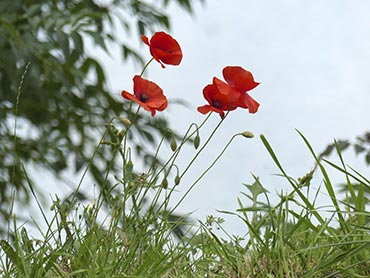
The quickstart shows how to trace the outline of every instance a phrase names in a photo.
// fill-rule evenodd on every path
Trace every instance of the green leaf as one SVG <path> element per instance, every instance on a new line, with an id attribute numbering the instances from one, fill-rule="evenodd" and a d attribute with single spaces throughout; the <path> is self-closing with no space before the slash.
<path id="1" fill-rule="evenodd" d="M 23 173 L 20 169 L 20 164 L 11 165 L 15 155 L 14 144 L 18 159 L 27 163 L 32 163 L 56 176 L 77 155 L 95 148 L 104 126 L 112 117 L 130 114 L 130 104 L 117 101 L 111 92 L 105 91 L 106 83 L 105 73 L 99 61 L 85 56 L 85 39 L 90 39 L 109 56 L 108 43 L 121 47 L 122 43 L 127 44 L 130 39 L 139 40 L 138 36 L 131 38 L 132 28 L 137 26 L 139 20 L 145 29 L 155 30 L 162 26 L 170 27 L 169 18 L 163 10 L 154 5 L 150 5 L 141 1 L 110 1 L 102 3 L 93 0 L 69 1 L 47 1 L 1 0 L 0 5 L 0 123 L 0 174 L 0 193 L 0 220 L 9 221 L 8 208 L 13 199 L 11 186 L 16 186 L 19 200 L 26 202 L 29 195 L 29 190 Z M 152 120 L 149 114 L 143 113 L 137 117 L 145 123 L 140 128 L 133 128 L 130 140 L 131 148 L 140 152 L 140 158 L 144 161 L 149 159 L 152 145 L 147 142 L 155 143 L 168 125 L 167 121 L 157 117 Z M 92 166 L 89 173 L 95 180 L 99 186 L 106 182 L 104 171 L 110 170 L 113 175 L 118 167 L 110 151 L 99 151 L 91 162 Z M 18 118 L 24 125 L 25 132 L 14 141 L 14 107 L 21 76 L 25 65 L 31 61 L 30 71 L 26 76 L 21 91 Z M 126 45 L 122 50 L 123 57 L 134 59 L 143 65 L 144 61 L 139 53 Z M 76 169 L 84 168 L 90 160 L 81 158 L 76 160 Z M 111 32 L 123 28 L 124 37 L 118 38 Z M 9 176 L 14 175 L 15 170 L 14 185 L 9 182 Z M 108 160 L 112 167 L 103 167 Z M 40 188 L 46 186 L 41 179 Z M 147 130 L 147 134 L 140 133 L 142 129 Z M 0 224 L 0 233 L 5 231 Z M 176 0 L 174 5 L 181 5 Z"/>
<path id="2" fill-rule="evenodd" d="M 0 240 L 0 245 L 3 250 L 7 256 L 13 263 L 14 265 L 18 265 L 18 262 L 22 261 L 17 253 L 11 246 L 8 242 L 4 240 Z"/>
<path id="3" fill-rule="evenodd" d="M 93 21 L 98 19 L 101 20 L 103 15 L 102 14 L 101 12 L 88 12 L 82 11 L 84 12 L 80 12 L 77 14 L 73 15 L 70 21 L 71 27 L 75 29 L 78 29 L 85 24 L 89 24 L 93 23 Z"/>
<path id="4" fill-rule="evenodd" d="M 37 15 L 41 12 L 42 4 L 33 4 L 31 5 L 27 8 L 25 12 L 24 17 L 28 18 L 33 17 Z"/>
<path id="5" fill-rule="evenodd" d="M 63 51 L 65 57 L 67 57 L 68 56 L 70 51 L 69 46 L 69 36 L 67 36 L 67 34 L 62 31 L 58 30 L 55 34 L 56 34 L 56 39 L 60 49 Z"/>
<path id="6" fill-rule="evenodd" d="M 366 148 L 359 144 L 354 144 L 354 148 L 357 155 L 358 154 L 363 152 L 367 149 Z"/>
<path id="7" fill-rule="evenodd" d="M 143 67 L 144 63 L 145 63 L 143 58 L 135 51 L 131 48 L 124 44 L 122 46 L 122 51 L 123 59 L 126 60 L 130 58 L 132 58 L 135 62 L 139 62 Z"/>
<path id="8" fill-rule="evenodd" d="M 334 144 L 329 144 L 331 145 L 328 145 L 324 151 L 319 155 L 320 157 L 323 156 L 329 156 L 332 152 L 333 151 L 335 146 Z"/>
<path id="9" fill-rule="evenodd" d="M 96 44 L 102 48 L 105 52 L 109 54 L 109 52 L 106 45 L 105 40 L 105 39 L 100 33 L 93 31 L 88 30 L 84 30 L 85 33 L 87 34 L 94 40 L 95 44 Z"/>
<path id="10" fill-rule="evenodd" d="M 137 26 L 140 34 L 145 34 L 145 23 L 141 20 L 140 20 L 137 22 Z"/>
<path id="11" fill-rule="evenodd" d="M 72 32 L 71 35 L 72 41 L 73 39 L 74 48 L 78 53 L 81 56 L 84 52 L 84 45 L 82 37 L 78 32 Z"/>
<path id="12" fill-rule="evenodd" d="M 336 143 L 336 144 L 340 151 L 342 151 L 346 149 L 350 146 L 350 142 L 347 140 L 338 140 Z"/>
<path id="13" fill-rule="evenodd" d="M 366 154 L 365 158 L 365 162 L 366 160 L 367 165 L 370 165 L 370 151 Z"/>
<path id="14" fill-rule="evenodd" d="M 254 176 L 255 181 L 252 185 L 244 184 L 249 190 L 252 194 L 253 198 L 253 200 L 256 200 L 258 196 L 259 195 L 265 192 L 268 192 L 268 190 L 263 187 L 259 180 L 259 178 Z"/>

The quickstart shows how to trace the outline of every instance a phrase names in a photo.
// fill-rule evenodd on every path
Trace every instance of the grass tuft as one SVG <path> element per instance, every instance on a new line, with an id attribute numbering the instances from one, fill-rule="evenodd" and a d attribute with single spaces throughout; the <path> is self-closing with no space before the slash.
<path id="1" fill-rule="evenodd" d="M 181 172 L 175 161 L 185 142 L 195 135 L 199 137 L 199 126 L 193 133 L 189 131 L 179 144 L 171 149 L 172 153 L 166 164 L 153 163 L 145 171 L 137 172 L 126 137 L 131 125 L 122 130 L 110 123 L 98 147 L 108 149 L 115 155 L 120 155 L 122 162 L 121 177 L 110 175 L 112 165 L 107 162 L 107 172 L 102 174 L 102 182 L 111 181 L 93 200 L 79 198 L 82 181 L 76 182 L 76 191 L 64 199 L 55 196 L 51 209 L 53 216 L 48 218 L 30 182 L 29 187 L 43 215 L 47 228 L 43 229 L 35 222 L 41 236 L 31 236 L 31 231 L 14 217 L 11 232 L 13 239 L 0 240 L 0 277 L 238 277 L 287 277 L 329 277 L 338 278 L 370 276 L 370 216 L 365 189 L 370 187 L 369 180 L 345 164 L 339 148 L 336 149 L 342 165 L 337 165 L 317 155 L 305 137 L 299 133 L 311 153 L 316 166 L 301 177 L 295 178 L 291 177 L 280 162 L 276 153 L 266 138 L 261 136 L 262 141 L 285 181 L 292 189 L 288 192 L 269 192 L 257 176 L 253 176 L 253 184 L 244 184 L 244 191 L 238 199 L 239 209 L 234 212 L 220 211 L 221 214 L 231 216 L 245 224 L 245 235 L 237 236 L 228 234 L 223 218 L 210 215 L 205 221 L 193 222 L 188 215 L 176 215 L 171 198 L 173 192 L 179 188 L 184 174 L 190 166 Z M 344 199 L 339 198 L 328 173 L 328 167 L 344 174 L 347 190 Z M 323 206 L 318 204 L 318 194 L 327 194 L 329 202 Z M 195 149 L 196 154 L 191 163 L 198 157 L 205 144 Z M 162 140 L 154 156 L 155 159 L 166 141 Z M 191 188 L 210 170 L 209 166 L 194 183 Z M 217 162 L 235 135 L 211 165 Z M 276 203 L 271 202 L 272 193 L 279 197 Z M 315 176 L 321 176 L 317 186 Z M 189 189 L 180 200 L 182 201 L 189 192 Z"/>

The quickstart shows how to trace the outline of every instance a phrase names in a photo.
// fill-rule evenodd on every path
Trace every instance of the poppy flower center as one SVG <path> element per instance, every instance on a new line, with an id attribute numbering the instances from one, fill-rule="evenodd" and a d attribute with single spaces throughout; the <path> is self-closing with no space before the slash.
<path id="1" fill-rule="evenodd" d="M 145 103 L 146 102 L 148 101 L 149 97 L 147 95 L 143 94 L 140 96 L 140 101 Z"/>
<path id="2" fill-rule="evenodd" d="M 216 108 L 220 108 L 221 107 L 221 103 L 215 100 L 212 101 L 212 106 Z"/>

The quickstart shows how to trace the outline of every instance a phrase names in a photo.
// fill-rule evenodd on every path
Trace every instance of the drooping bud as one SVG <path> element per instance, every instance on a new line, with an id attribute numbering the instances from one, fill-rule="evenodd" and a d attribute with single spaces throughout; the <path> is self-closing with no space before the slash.
<path id="1" fill-rule="evenodd" d="M 174 180 L 175 185 L 178 185 L 180 183 L 180 179 L 179 175 L 177 175 Z"/>
<path id="2" fill-rule="evenodd" d="M 194 139 L 193 143 L 196 150 L 199 146 L 200 144 L 200 138 L 199 134 L 197 134 Z"/>
<path id="3" fill-rule="evenodd" d="M 254 136 L 255 135 L 251 132 L 249 131 L 245 131 L 241 133 L 243 134 L 242 135 L 246 138 L 253 138 Z"/>
<path id="4" fill-rule="evenodd" d="M 177 144 L 175 139 L 174 136 L 172 136 L 170 144 L 171 150 L 174 152 L 177 148 Z"/>
<path id="5" fill-rule="evenodd" d="M 166 177 L 162 180 L 161 185 L 164 189 L 166 189 L 168 188 L 168 181 Z"/>

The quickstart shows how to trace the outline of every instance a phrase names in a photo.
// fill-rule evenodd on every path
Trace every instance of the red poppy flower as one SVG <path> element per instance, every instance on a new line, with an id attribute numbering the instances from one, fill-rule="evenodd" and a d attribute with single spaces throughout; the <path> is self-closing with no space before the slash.
<path id="1" fill-rule="evenodd" d="M 201 106 L 196 109 L 202 114 L 206 114 L 212 111 L 218 113 L 222 119 L 225 115 L 224 111 L 229 111 L 237 109 L 237 104 L 240 97 L 240 92 L 236 90 L 224 82 L 215 77 L 213 79 L 213 83 L 206 86 L 203 90 L 203 94 L 205 98 L 209 104 Z"/>
<path id="2" fill-rule="evenodd" d="M 133 78 L 134 85 L 133 89 L 134 93 L 133 95 L 126 91 L 122 91 L 121 95 L 125 98 L 133 101 L 137 103 L 146 110 L 151 112 L 151 115 L 154 116 L 157 110 L 162 111 L 167 107 L 168 103 L 167 99 L 164 95 L 162 89 L 155 83 L 145 79 L 138 75 Z"/>
<path id="3" fill-rule="evenodd" d="M 253 75 L 248 71 L 238 66 L 228 66 L 223 69 L 223 74 L 224 78 L 229 85 L 239 91 L 241 94 L 238 105 L 239 107 L 248 109 L 250 113 L 256 113 L 260 104 L 246 93 L 246 92 L 251 90 L 258 86 L 260 83 L 254 81 Z"/>
<path id="4" fill-rule="evenodd" d="M 177 41 L 168 34 L 164 32 L 156 32 L 149 41 L 148 37 L 144 35 L 141 36 L 143 42 L 149 46 L 152 57 L 161 64 L 162 68 L 165 68 L 164 64 L 175 65 L 179 65 L 183 57 L 181 49 Z"/>
<path id="5" fill-rule="evenodd" d="M 230 111 L 234 110 L 238 107 L 248 109 L 250 113 L 256 113 L 260 104 L 258 103 L 246 93 L 260 84 L 254 81 L 253 75 L 249 71 L 237 66 L 228 66 L 223 69 L 223 75 L 227 83 L 215 77 L 213 79 L 213 83 L 204 87 L 203 94 L 209 104 L 198 107 L 198 111 L 203 114 L 206 114 L 212 111 L 220 114 L 223 119 L 224 116 L 224 111 Z"/>

